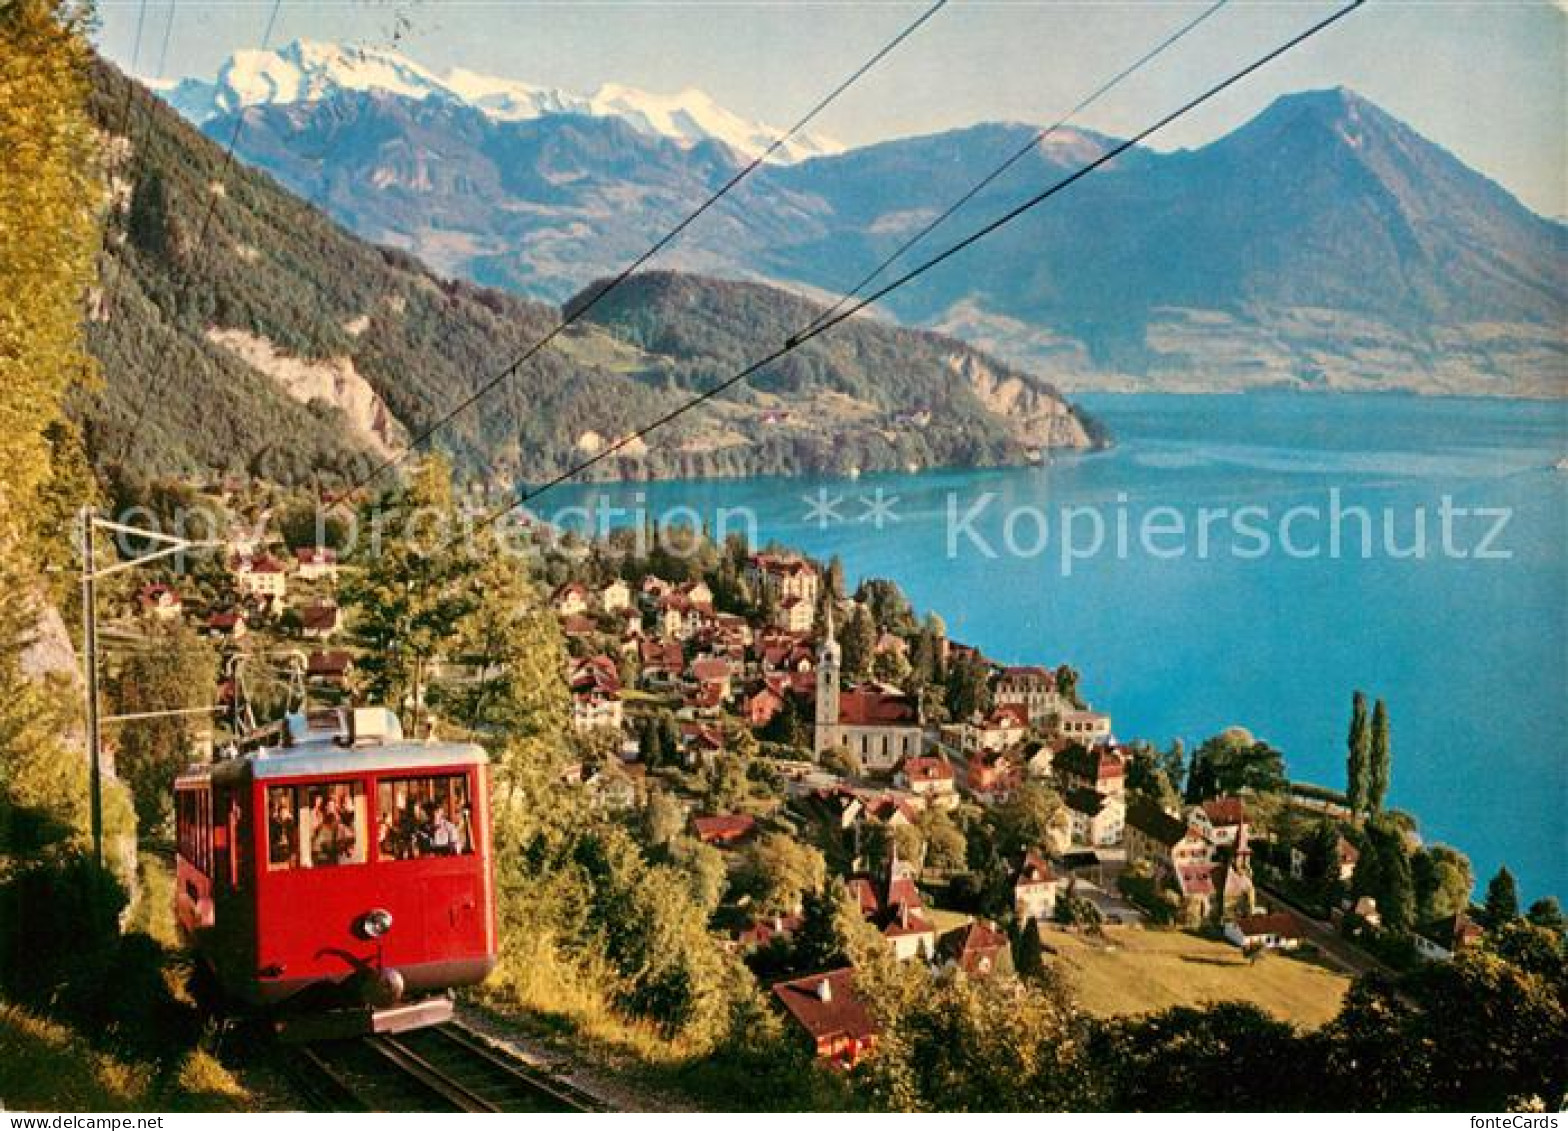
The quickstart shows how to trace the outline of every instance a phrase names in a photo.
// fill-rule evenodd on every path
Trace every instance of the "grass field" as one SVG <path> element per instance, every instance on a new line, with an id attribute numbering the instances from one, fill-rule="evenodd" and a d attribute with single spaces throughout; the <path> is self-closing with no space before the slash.
<path id="1" fill-rule="evenodd" d="M 1085 1009 L 1102 1016 L 1132 1014 L 1223 1000 L 1248 1000 L 1281 1019 L 1307 1027 L 1322 1025 L 1336 1014 L 1350 980 L 1307 959 L 1271 953 L 1252 964 L 1229 944 L 1177 931 L 1111 929 L 1106 945 L 1063 931 L 1047 929 L 1043 938 Z"/>

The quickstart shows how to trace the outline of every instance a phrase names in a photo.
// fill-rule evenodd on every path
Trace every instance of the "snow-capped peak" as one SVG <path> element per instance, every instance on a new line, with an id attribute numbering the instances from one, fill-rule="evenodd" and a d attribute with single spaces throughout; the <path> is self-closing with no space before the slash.
<path id="1" fill-rule="evenodd" d="M 498 121 L 520 121 L 563 112 L 621 119 L 638 131 L 689 145 L 710 139 L 720 141 L 748 158 L 764 151 L 781 131 L 727 111 L 702 90 L 691 88 L 663 96 L 616 84 L 605 84 L 589 97 L 459 68 L 441 75 L 392 50 L 298 40 L 276 50 L 240 50 L 229 56 L 211 82 L 190 77 L 160 91 L 175 108 L 197 124 L 247 106 L 317 101 L 342 92 L 382 92 L 416 100 L 438 97 L 466 105 Z M 779 149 L 771 159 L 785 163 L 842 150 L 842 146 L 821 136 L 800 135 Z"/>

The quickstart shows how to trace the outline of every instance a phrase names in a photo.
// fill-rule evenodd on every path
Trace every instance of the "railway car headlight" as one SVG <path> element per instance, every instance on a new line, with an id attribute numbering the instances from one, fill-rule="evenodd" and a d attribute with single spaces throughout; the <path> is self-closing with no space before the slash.
<path id="1" fill-rule="evenodd" d="M 389 911 L 379 908 L 371 911 L 362 916 L 359 922 L 360 933 L 367 939 L 378 939 L 386 935 L 391 929 L 393 925 L 393 917 Z"/>

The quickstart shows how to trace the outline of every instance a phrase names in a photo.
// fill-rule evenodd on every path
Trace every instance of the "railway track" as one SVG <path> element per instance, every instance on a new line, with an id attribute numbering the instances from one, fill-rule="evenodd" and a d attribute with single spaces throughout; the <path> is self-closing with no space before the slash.
<path id="1" fill-rule="evenodd" d="M 553 1077 L 458 1021 L 442 1025 L 398 1034 L 313 1044 L 297 1049 L 290 1074 L 302 1097 L 313 1109 L 334 1111 L 461 1112 L 484 1113 L 513 1112 L 607 1111 L 605 1105 L 568 1084 Z"/>

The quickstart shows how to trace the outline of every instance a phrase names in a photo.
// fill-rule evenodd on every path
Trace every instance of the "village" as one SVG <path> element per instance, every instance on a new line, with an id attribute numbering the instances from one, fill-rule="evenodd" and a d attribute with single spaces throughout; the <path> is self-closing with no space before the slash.
<path id="1" fill-rule="evenodd" d="M 875 1043 L 875 1028 L 849 967 L 814 969 L 810 919 L 835 913 L 817 895 L 830 890 L 897 959 L 976 977 L 1077 960 L 1090 977 L 1114 983 L 1132 966 L 1180 962 L 1146 1009 L 1180 1000 L 1201 962 L 1225 968 L 1217 991 L 1245 994 L 1265 953 L 1284 1002 L 1318 1000 L 1299 1017 L 1330 1016 L 1351 976 L 1379 966 L 1350 936 L 1378 931 L 1376 899 L 1352 895 L 1359 856 L 1348 811 L 1325 791 L 1287 786 L 1226 790 L 1212 773 L 1177 789 L 1184 754 L 1117 738 L 1110 713 L 1091 707 L 1071 666 L 1008 666 L 948 637 L 938 617 L 918 619 L 894 583 L 873 580 L 847 595 L 841 569 L 784 549 L 708 544 L 688 531 L 686 555 L 542 552 L 542 575 L 559 578 L 547 599 L 567 646 L 572 729 L 578 754 L 559 785 L 584 791 L 594 807 L 624 819 L 692 872 L 721 943 L 743 957 L 819 1056 L 847 1067 Z M 323 545 L 289 546 L 263 519 L 226 545 L 221 572 L 206 571 L 204 601 L 189 603 L 176 578 L 141 586 L 130 609 L 133 619 L 194 626 L 228 657 L 285 657 L 315 702 L 353 701 L 361 646 L 338 599 L 341 577 L 355 568 Z M 1421 958 L 1441 961 L 1478 940 L 1482 928 L 1462 909 L 1412 935 Z M 461 662 L 433 671 L 434 684 L 471 677 Z M 241 694 L 236 664 L 228 662 L 221 697 Z M 1106 1009 L 1139 1005 L 1113 990 Z"/>

